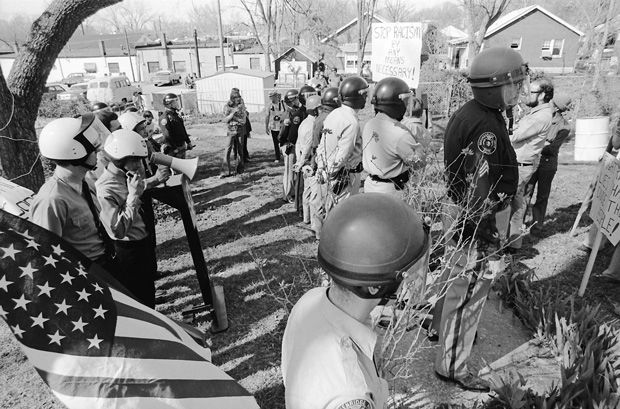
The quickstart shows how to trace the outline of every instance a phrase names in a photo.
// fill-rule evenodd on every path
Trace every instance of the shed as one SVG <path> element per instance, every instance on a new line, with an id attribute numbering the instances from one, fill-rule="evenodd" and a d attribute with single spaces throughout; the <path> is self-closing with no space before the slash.
<path id="1" fill-rule="evenodd" d="M 231 88 L 238 88 L 244 100 L 246 107 L 249 112 L 258 112 L 262 111 L 269 100 L 268 95 L 269 90 L 274 88 L 274 74 L 266 71 L 243 69 L 236 69 L 228 71 L 221 71 L 199 80 L 196 83 L 196 88 L 198 107 L 200 113 L 209 114 L 223 112 L 224 104 L 229 100 Z"/>
<path id="2" fill-rule="evenodd" d="M 274 65 L 277 79 L 281 82 L 292 82 L 282 77 L 293 75 L 304 75 L 306 79 L 310 78 L 314 73 L 318 66 L 319 58 L 316 54 L 302 46 L 295 46 L 290 48 L 275 59 Z"/>

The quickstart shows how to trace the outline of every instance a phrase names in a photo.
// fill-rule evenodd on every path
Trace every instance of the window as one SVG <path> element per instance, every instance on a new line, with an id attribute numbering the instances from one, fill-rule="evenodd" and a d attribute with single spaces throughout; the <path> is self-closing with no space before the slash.
<path id="1" fill-rule="evenodd" d="M 110 73 L 119 73 L 120 71 L 119 63 L 114 63 L 110 62 L 112 63 L 108 63 L 108 68 Z"/>
<path id="2" fill-rule="evenodd" d="M 97 82 L 94 82 L 90 83 L 88 87 L 91 88 L 97 88 Z"/>
<path id="3" fill-rule="evenodd" d="M 510 44 L 510 48 L 517 50 L 519 50 L 521 49 L 522 37 L 518 37 L 520 38 L 515 38 L 511 40 Z"/>
<path id="4" fill-rule="evenodd" d="M 541 58 L 561 58 L 562 56 L 564 43 L 564 39 L 554 39 L 552 40 L 547 40 L 543 41 L 543 44 L 541 50 Z"/>
<path id="5" fill-rule="evenodd" d="M 254 69 L 259 70 L 260 68 L 260 58 L 256 58 L 250 57 L 250 69 Z"/>
<path id="6" fill-rule="evenodd" d="M 175 72 L 186 72 L 186 61 L 173 61 L 173 68 Z"/>
<path id="7" fill-rule="evenodd" d="M 88 73 L 96 73 L 97 71 L 97 67 L 96 63 L 84 63 L 84 71 Z"/>
<path id="8" fill-rule="evenodd" d="M 154 73 L 160 70 L 159 62 L 157 61 L 155 62 L 147 62 L 147 68 L 149 73 Z"/>
<path id="9" fill-rule="evenodd" d="M 108 83 L 106 82 L 100 82 L 99 84 L 99 88 L 108 88 Z"/>
<path id="10" fill-rule="evenodd" d="M 223 69 L 221 60 L 221 56 L 217 56 L 215 57 L 216 63 L 216 70 L 218 71 Z"/>

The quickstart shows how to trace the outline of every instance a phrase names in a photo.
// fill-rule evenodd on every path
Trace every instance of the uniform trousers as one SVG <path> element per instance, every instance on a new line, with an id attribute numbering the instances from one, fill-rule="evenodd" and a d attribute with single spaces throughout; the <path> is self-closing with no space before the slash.
<path id="1" fill-rule="evenodd" d="M 517 190 L 511 204 L 511 213 L 509 237 L 509 247 L 520 249 L 522 246 L 522 229 L 526 210 L 525 193 L 525 189 L 536 169 L 536 165 L 532 165 L 528 166 L 519 166 L 519 180 Z"/>
<path id="2" fill-rule="evenodd" d="M 310 190 L 309 200 L 310 216 L 311 227 L 315 234 L 316 239 L 320 239 L 320 233 L 326 213 L 325 209 L 325 205 L 327 197 L 327 184 L 318 183 L 316 176 L 310 176 L 305 180 Z"/>
<path id="3" fill-rule="evenodd" d="M 378 193 L 384 193 L 389 194 L 399 199 L 403 200 L 404 196 L 404 191 L 397 189 L 394 183 L 390 182 L 383 182 L 374 180 L 368 175 L 364 182 L 364 193 L 372 193 L 370 192 Z"/>
<path id="4" fill-rule="evenodd" d="M 532 220 L 535 224 L 532 226 L 532 230 L 541 231 L 543 225 L 551 189 L 552 182 L 557 171 L 557 157 L 551 157 L 543 156 L 538 167 L 532 176 L 525 189 L 525 200 L 527 205 L 531 203 L 535 187 L 537 191 L 535 203 L 532 206 Z"/>
<path id="5" fill-rule="evenodd" d="M 271 130 L 271 135 L 274 147 L 275 157 L 276 160 L 279 161 L 281 160 L 282 156 L 279 145 L 278 137 L 279 135 L 279 131 L 275 131 Z"/>
<path id="6" fill-rule="evenodd" d="M 113 276 L 126 287 L 139 302 L 151 308 L 155 308 L 155 280 L 157 268 L 155 249 L 152 245 L 152 241 L 149 236 L 144 239 L 136 241 L 128 241 L 114 240 L 114 246 L 116 253 L 116 259 L 120 268 L 120 273 Z"/>
<path id="7" fill-rule="evenodd" d="M 294 200 L 295 189 L 295 173 L 293 169 L 293 166 L 295 162 L 295 156 L 294 149 L 290 148 L 290 153 L 286 153 L 287 149 L 286 145 L 281 147 L 281 151 L 284 159 L 283 187 L 283 196 L 284 200 L 291 202 Z"/>
<path id="8" fill-rule="evenodd" d="M 489 265 L 485 262 L 477 262 L 480 253 L 474 240 L 464 244 L 458 244 L 453 237 L 446 237 L 447 242 L 445 252 L 446 262 L 442 275 L 435 284 L 436 290 L 440 297 L 435 306 L 433 316 L 433 327 L 439 332 L 439 347 L 435 361 L 435 371 L 441 375 L 453 379 L 458 379 L 467 375 L 467 361 L 470 355 L 481 314 L 493 280 L 485 276 Z M 455 221 L 460 211 L 459 205 L 451 204 L 445 204 L 443 212 L 443 224 L 445 232 L 455 231 Z"/>
<path id="9" fill-rule="evenodd" d="M 326 214 L 337 204 L 341 201 L 351 196 L 359 193 L 360 186 L 361 180 L 361 173 L 357 172 L 349 172 L 348 175 L 349 180 L 347 185 L 341 192 L 337 194 L 332 191 L 331 187 L 331 183 L 328 183 L 328 192 L 326 202 Z"/>

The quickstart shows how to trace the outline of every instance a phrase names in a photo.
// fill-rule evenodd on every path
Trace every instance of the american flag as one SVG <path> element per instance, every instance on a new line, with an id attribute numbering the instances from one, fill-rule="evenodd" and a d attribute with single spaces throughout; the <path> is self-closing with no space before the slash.
<path id="1" fill-rule="evenodd" d="M 103 270 L 54 234 L 0 209 L 0 315 L 7 323 L 28 358 L 59 400 L 69 408 L 199 408 L 236 409 L 259 408 L 254 398 L 234 380 L 210 362 L 210 350 L 199 345 L 175 322 L 134 300 Z"/>

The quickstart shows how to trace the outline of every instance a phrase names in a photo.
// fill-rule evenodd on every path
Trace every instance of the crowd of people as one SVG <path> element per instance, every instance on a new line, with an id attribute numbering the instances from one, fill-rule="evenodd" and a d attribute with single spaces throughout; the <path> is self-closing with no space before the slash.
<path id="1" fill-rule="evenodd" d="M 361 76 L 340 77 L 335 69 L 328 82 L 319 70 L 310 83 L 298 89 L 269 93 L 270 103 L 266 108 L 265 132 L 272 137 L 276 162 L 283 161 L 282 199 L 295 205 L 303 222 L 310 225 L 318 242 L 318 263 L 332 279 L 331 286 L 312 289 L 297 302 L 289 316 L 282 343 L 282 368 L 287 408 L 384 408 L 388 394 L 387 383 L 378 375 L 373 354 L 377 337 L 369 323 L 372 310 L 398 295 L 400 300 L 415 300 L 426 282 L 431 244 L 429 228 L 414 208 L 406 203 L 408 187 L 426 165 L 433 148 L 422 101 L 402 78 L 388 77 L 377 82 L 369 99 L 369 83 Z M 572 132 L 563 114 L 570 109 L 570 98 L 557 94 L 549 78 L 530 79 L 528 69 L 519 53 L 509 48 L 489 48 L 474 58 L 468 77 L 474 98 L 458 109 L 448 121 L 444 138 L 444 161 L 448 196 L 442 214 L 446 240 L 446 260 L 440 282 L 447 283 L 445 291 L 438 292 L 429 334 L 440 342 L 434 366 L 438 377 L 468 390 L 489 391 L 489 384 L 468 370 L 467 364 L 482 311 L 493 279 L 502 270 L 501 253 L 521 251 L 527 205 L 533 200 L 531 234 L 541 234 L 560 147 Z M 163 100 L 165 110 L 157 118 L 163 137 L 161 144 L 154 139 L 153 113 L 135 108 L 116 116 L 104 103 L 93 104 L 93 112 L 77 118 L 60 118 L 45 126 L 38 141 L 42 155 L 57 165 L 53 174 L 32 201 L 31 220 L 61 236 L 91 259 L 106 267 L 140 302 L 154 308 L 156 262 L 153 213 L 149 191 L 172 176 L 169 168 L 148 161 L 154 151 L 184 159 L 187 150 L 193 147 L 179 113 L 178 96 L 168 93 Z M 243 172 L 248 159 L 247 142 L 251 129 L 248 112 L 239 89 L 233 87 L 223 113 L 228 137 L 220 177 Z M 514 124 L 512 110 L 521 99 L 531 110 Z M 359 113 L 370 100 L 375 115 L 361 127 Z"/>

